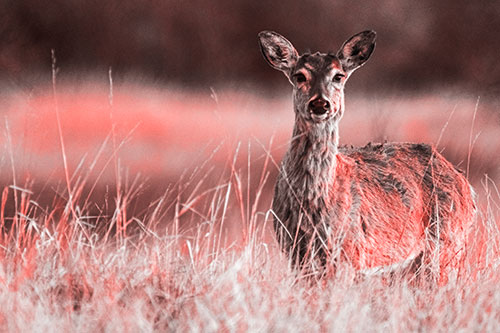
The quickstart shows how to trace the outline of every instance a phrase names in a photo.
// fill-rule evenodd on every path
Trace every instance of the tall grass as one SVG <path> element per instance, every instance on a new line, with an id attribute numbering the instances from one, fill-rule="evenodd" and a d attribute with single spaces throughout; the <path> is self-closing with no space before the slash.
<path id="1" fill-rule="evenodd" d="M 155 330 L 190 331 L 345 331 L 413 331 L 446 330 L 494 331 L 498 327 L 500 315 L 498 252 L 499 233 L 495 219 L 498 212 L 498 193 L 489 180 L 484 181 L 488 196 L 471 238 L 466 271 L 455 272 L 448 284 L 439 287 L 433 283 L 413 284 L 409 279 L 386 276 L 359 276 L 349 266 L 341 267 L 326 279 L 313 279 L 294 269 L 270 237 L 266 237 L 269 214 L 254 209 L 262 188 L 249 196 L 246 188 L 247 170 L 231 168 L 220 180 L 220 185 L 202 192 L 198 189 L 188 195 L 187 200 L 173 199 L 173 204 L 164 198 L 180 196 L 168 193 L 150 208 L 141 220 L 127 215 L 126 210 L 140 182 L 116 196 L 116 212 L 111 216 L 87 217 L 83 198 L 78 196 L 78 183 L 71 189 L 74 195 L 63 194 L 66 199 L 72 198 L 74 210 L 69 209 L 69 199 L 64 207 L 43 209 L 32 200 L 33 194 L 29 189 L 11 185 L 3 188 L 1 214 L 0 314 L 2 330 L 10 331 L 151 331 Z M 17 214 L 11 218 L 6 217 L 4 209 L 9 200 L 17 200 Z M 191 228 L 183 227 L 182 218 L 189 210 L 193 214 Z M 174 205 L 174 215 L 168 218 L 159 213 L 169 205 Z M 207 196 L 206 205 L 196 205 L 199 196 Z M 228 223 L 233 234 L 228 235 Z"/>
<path id="2" fill-rule="evenodd" d="M 161 193 L 154 197 L 147 193 L 151 182 L 160 182 L 162 178 L 135 176 L 120 157 L 121 149 L 131 141 L 115 128 L 101 143 L 100 147 L 77 162 L 70 159 L 71 145 L 59 151 L 68 161 L 62 173 L 56 175 L 61 183 L 47 181 L 44 186 L 37 186 L 37 169 L 27 175 L 24 168 L 19 168 L 18 135 L 9 117 L 5 128 L 5 155 L 2 163 L 11 170 L 11 177 L 0 190 L 0 326 L 3 331 L 199 331 L 208 332 L 231 331 L 268 331 L 279 332 L 304 331 L 495 331 L 500 325 L 500 272 L 498 257 L 500 237 L 498 222 L 500 195 L 494 181 L 486 176 L 482 178 L 480 211 L 468 245 L 465 269 L 453 272 L 447 284 L 442 286 L 423 280 L 415 284 L 410 277 L 385 274 L 363 276 L 347 265 L 338 267 L 325 278 L 317 278 L 292 268 L 287 256 L 280 251 L 272 230 L 272 213 L 269 209 L 277 161 L 276 151 L 282 151 L 282 143 L 264 143 L 258 138 L 242 141 L 231 148 L 209 149 L 209 158 L 188 168 L 172 182 L 160 183 Z M 119 110 L 110 93 L 108 107 L 116 114 Z M 64 114 L 60 113 L 60 133 L 64 135 Z M 112 187 L 101 194 L 98 189 L 103 183 Z M 103 176 L 110 167 L 113 171 L 111 178 Z M 60 98 L 54 89 L 54 102 Z M 475 168 L 471 154 L 471 172 Z"/>

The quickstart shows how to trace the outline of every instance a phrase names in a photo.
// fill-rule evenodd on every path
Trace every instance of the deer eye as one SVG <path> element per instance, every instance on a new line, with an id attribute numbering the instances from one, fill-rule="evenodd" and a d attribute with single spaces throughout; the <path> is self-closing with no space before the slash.
<path id="1" fill-rule="evenodd" d="M 302 83 L 306 81 L 306 79 L 305 75 L 301 73 L 298 73 L 294 75 L 293 76 L 298 83 Z"/>
<path id="2" fill-rule="evenodd" d="M 342 74 L 336 74 L 333 78 L 333 82 L 337 83 L 341 82 L 342 78 L 346 76 Z"/>

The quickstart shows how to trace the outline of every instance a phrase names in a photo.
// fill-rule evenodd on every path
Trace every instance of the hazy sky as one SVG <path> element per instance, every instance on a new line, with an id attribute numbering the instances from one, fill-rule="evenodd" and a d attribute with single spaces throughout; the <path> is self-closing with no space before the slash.
<path id="1" fill-rule="evenodd" d="M 369 1 L 308 1 L 294 0 L 285 2 L 244 0 L 154 1 L 97 1 L 55 0 L 48 2 L 32 0 L 9 1 L 0 0 L 0 71 L 2 79 L 18 82 L 50 69 L 50 50 L 55 49 L 62 75 L 84 72 L 106 72 L 111 65 L 118 80 L 121 74 L 134 73 L 159 81 L 191 86 L 203 86 L 245 81 L 258 86 L 286 86 L 279 75 L 269 70 L 263 61 L 257 46 L 257 32 L 266 29 L 276 30 L 292 41 L 299 51 L 313 50 L 334 51 L 351 35 L 367 28 L 378 31 L 377 49 L 369 63 L 351 84 L 351 89 L 403 89 L 410 90 L 458 87 L 474 95 L 496 95 L 500 90 L 500 68 L 496 61 L 500 48 L 500 39 L 496 36 L 500 28 L 500 2 L 491 0 L 471 1 L 462 0 L 424 1 L 396 0 Z"/>

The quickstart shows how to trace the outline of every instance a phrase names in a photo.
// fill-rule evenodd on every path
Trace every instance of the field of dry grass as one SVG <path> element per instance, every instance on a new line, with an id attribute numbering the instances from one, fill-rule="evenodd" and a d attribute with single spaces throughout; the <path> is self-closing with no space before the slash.
<path id="1" fill-rule="evenodd" d="M 500 196 L 496 184 L 500 178 L 500 112 L 492 102 L 450 93 L 438 93 L 416 96 L 351 96 L 347 90 L 346 114 L 341 124 L 341 143 L 363 145 L 372 140 L 435 142 L 445 156 L 465 170 L 480 195 L 480 213 L 469 242 L 466 270 L 455 272 L 447 285 L 439 287 L 431 282 L 411 283 L 405 277 L 361 276 L 344 266 L 326 279 L 309 278 L 291 268 L 285 256 L 279 251 L 271 229 L 270 203 L 278 164 L 286 148 L 293 122 L 290 97 L 286 94 L 272 98 L 229 89 L 188 92 L 171 88 L 126 84 L 86 83 L 57 84 L 55 92 L 50 85 L 29 91 L 3 91 L 0 102 L 1 130 L 0 265 L 0 326 L 3 331 L 236 331 L 496 331 L 500 324 L 500 269 L 498 265 Z"/>

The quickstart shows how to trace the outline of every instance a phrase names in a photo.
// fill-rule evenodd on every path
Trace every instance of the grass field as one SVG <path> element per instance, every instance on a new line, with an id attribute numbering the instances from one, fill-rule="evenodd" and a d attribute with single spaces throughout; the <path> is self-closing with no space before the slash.
<path id="1" fill-rule="evenodd" d="M 443 287 L 426 281 L 416 284 L 403 277 L 362 276 L 343 266 L 326 279 L 313 279 L 291 268 L 285 255 L 279 251 L 272 230 L 271 198 L 278 163 L 286 149 L 293 124 L 291 100 L 287 93 L 272 97 L 229 89 L 190 92 L 172 88 L 127 84 L 113 85 L 88 79 L 85 83 L 70 82 L 28 90 L 3 90 L 0 106 L 2 120 L 0 222 L 0 326 L 3 331 L 201 331 L 205 332 L 236 331 L 288 332 L 293 331 L 497 331 L 500 324 L 499 212 L 500 194 L 496 186 L 500 177 L 500 112 L 493 102 L 446 92 L 411 96 L 353 96 L 346 92 L 347 108 L 340 130 L 341 143 L 363 145 L 370 141 L 422 141 L 436 144 L 446 157 L 465 171 L 479 194 L 480 212 L 468 246 L 466 269 L 454 273 Z"/>

